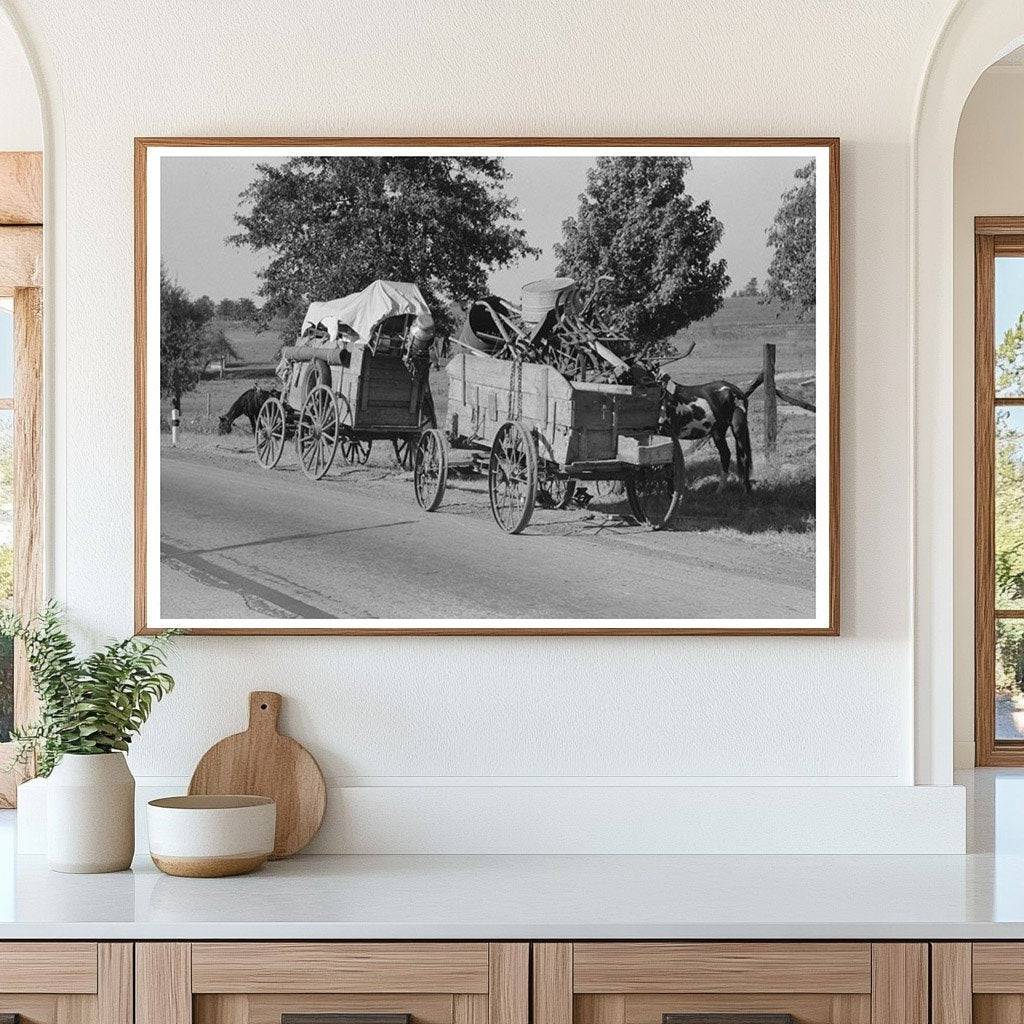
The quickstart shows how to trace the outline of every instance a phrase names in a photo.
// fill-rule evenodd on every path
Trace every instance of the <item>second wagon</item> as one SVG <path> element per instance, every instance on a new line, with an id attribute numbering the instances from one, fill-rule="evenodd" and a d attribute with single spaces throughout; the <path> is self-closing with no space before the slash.
<path id="1" fill-rule="evenodd" d="M 337 300 L 311 303 L 295 345 L 283 347 L 279 373 L 285 382 L 281 396 L 267 399 L 259 410 L 255 432 L 255 451 L 259 463 L 270 470 L 279 463 L 288 439 L 294 439 L 301 469 L 307 475 L 318 480 L 328 472 L 338 452 L 349 463 L 366 463 L 374 440 L 390 440 L 399 463 L 410 469 L 414 445 L 422 429 L 437 425 L 428 380 L 430 346 L 434 336 L 434 323 L 429 307 L 416 284 L 378 280 L 361 291 Z"/>

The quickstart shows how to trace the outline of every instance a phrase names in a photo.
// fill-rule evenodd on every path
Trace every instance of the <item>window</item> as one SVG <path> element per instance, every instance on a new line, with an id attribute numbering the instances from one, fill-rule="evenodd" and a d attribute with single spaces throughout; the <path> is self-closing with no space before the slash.
<path id="1" fill-rule="evenodd" d="M 976 576 L 975 613 L 976 691 L 976 760 L 979 765 L 1024 765 L 1024 218 L 977 218 L 976 223 L 976 415 L 975 426 Z"/>
<path id="2" fill-rule="evenodd" d="M 41 431 L 42 411 L 42 289 L 43 242 L 42 219 L 42 155 L 28 152 L 0 152 L 0 603 L 27 617 L 39 609 L 42 598 L 42 516 Z M 12 769 L 14 749 L 8 741 L 11 727 L 35 718 L 35 703 L 23 650 L 0 638 L 0 807 L 14 805 L 17 784 L 28 772 L 23 768 Z"/>
<path id="3" fill-rule="evenodd" d="M 9 608 L 13 605 L 13 540 L 14 532 L 13 509 L 14 451 L 14 402 L 13 397 L 14 363 L 13 300 L 0 299 L 0 607 Z M 0 743 L 7 742 L 14 723 L 14 654 L 12 642 L 7 638 L 0 638 Z"/>

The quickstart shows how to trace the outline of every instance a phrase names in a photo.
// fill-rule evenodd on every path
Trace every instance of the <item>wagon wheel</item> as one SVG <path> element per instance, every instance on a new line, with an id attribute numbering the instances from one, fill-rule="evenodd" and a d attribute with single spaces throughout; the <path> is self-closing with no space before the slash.
<path id="1" fill-rule="evenodd" d="M 392 439 L 392 444 L 396 461 L 399 466 L 404 470 L 408 471 L 413 469 L 414 459 L 416 448 L 415 438 L 407 436 Z"/>
<path id="2" fill-rule="evenodd" d="M 353 456 L 351 461 L 360 465 L 364 465 L 368 462 L 372 449 L 372 439 L 361 439 L 353 437 L 352 441 L 353 451 Z"/>
<path id="3" fill-rule="evenodd" d="M 319 480 L 329 471 L 338 448 L 341 432 L 338 403 L 329 388 L 323 385 L 318 385 L 311 390 L 302 407 L 296 429 L 296 446 L 302 472 L 313 479 Z"/>
<path id="4" fill-rule="evenodd" d="M 540 494 L 546 495 L 551 507 L 560 510 L 568 508 L 572 502 L 576 488 L 576 481 L 571 478 L 562 477 L 545 468 L 541 473 L 539 488 Z"/>
<path id="5" fill-rule="evenodd" d="M 350 464 L 364 465 L 368 460 L 372 447 L 372 440 L 360 439 L 355 432 L 350 404 L 344 395 L 337 395 L 337 404 L 340 427 L 339 449 L 343 458 Z"/>
<path id="6" fill-rule="evenodd" d="M 257 417 L 254 435 L 255 454 L 260 465 L 267 469 L 273 469 L 280 461 L 285 444 L 287 429 L 287 419 L 285 409 L 280 399 L 273 397 L 267 399 L 261 407 Z"/>
<path id="7" fill-rule="evenodd" d="M 681 501 L 684 487 L 684 461 L 678 440 L 674 439 L 672 450 L 672 460 L 671 464 L 640 468 L 635 475 L 626 480 L 626 492 L 631 509 L 636 519 L 647 524 L 654 530 L 659 530 L 669 525 Z"/>
<path id="8" fill-rule="evenodd" d="M 535 505 L 538 483 L 538 459 L 534 439 L 520 423 L 508 420 L 497 431 L 491 449 L 488 470 L 488 489 L 492 513 L 499 526 L 508 534 L 516 534 L 522 531 L 529 522 Z"/>
<path id="9" fill-rule="evenodd" d="M 558 473 L 557 464 L 550 442 L 540 434 L 536 441 L 538 452 L 538 500 L 542 507 L 564 510 L 571 504 L 578 484 L 574 479 L 562 476 Z"/>
<path id="10" fill-rule="evenodd" d="M 430 428 L 423 431 L 415 447 L 409 442 L 409 447 L 413 452 L 414 487 L 417 503 L 427 512 L 434 512 L 441 503 L 446 489 L 448 465 L 448 445 L 443 433 L 435 428 Z"/>

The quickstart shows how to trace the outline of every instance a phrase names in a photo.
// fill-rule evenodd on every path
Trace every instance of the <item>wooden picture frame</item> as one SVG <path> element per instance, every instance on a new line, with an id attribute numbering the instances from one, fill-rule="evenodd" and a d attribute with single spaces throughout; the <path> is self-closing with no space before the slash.
<path id="1" fill-rule="evenodd" d="M 1024 741 L 996 738 L 996 625 L 998 620 L 1024 621 L 1024 609 L 997 609 L 995 570 L 995 465 L 996 443 L 995 422 L 996 408 L 1024 407 L 1024 397 L 996 396 L 995 358 L 996 304 L 995 260 L 999 257 L 1024 257 L 1024 216 L 987 216 L 975 218 L 975 760 L 977 767 L 1019 767 L 1024 765 Z"/>
<path id="2" fill-rule="evenodd" d="M 840 212 L 839 140 L 835 138 L 545 138 L 418 138 L 310 138 L 268 137 L 236 138 L 144 137 L 135 139 L 135 351 L 135 618 L 137 633 L 153 633 L 170 625 L 204 635 L 480 636 L 666 636 L 711 635 L 834 636 L 839 634 L 840 595 L 840 458 L 839 446 Z M 784 149 L 816 158 L 817 178 L 828 194 L 817 205 L 819 225 L 823 211 L 828 217 L 818 243 L 818 295 L 828 294 L 816 312 L 816 363 L 819 380 L 827 375 L 827 384 L 816 400 L 827 397 L 827 413 L 816 412 L 815 405 L 783 391 L 778 399 L 815 411 L 817 467 L 827 466 L 827 479 L 816 488 L 815 611 L 811 617 L 745 620 L 685 620 L 622 619 L 566 621 L 490 619 L 486 620 L 433 620 L 407 625 L 402 619 L 341 619 L 338 626 L 322 620 L 295 622 L 173 619 L 160 613 L 158 591 L 154 582 L 154 540 L 150 533 L 155 489 L 149 463 L 159 447 L 150 395 L 154 380 L 152 327 L 153 253 L 149 222 L 159 208 L 159 196 L 149 189 L 158 161 L 171 155 L 270 150 L 283 157 L 296 151 L 339 151 L 338 155 L 414 150 L 427 156 L 433 152 L 524 151 L 530 155 L 552 148 L 623 155 L 640 150 L 741 156 L 740 150 L 763 154 Z"/>

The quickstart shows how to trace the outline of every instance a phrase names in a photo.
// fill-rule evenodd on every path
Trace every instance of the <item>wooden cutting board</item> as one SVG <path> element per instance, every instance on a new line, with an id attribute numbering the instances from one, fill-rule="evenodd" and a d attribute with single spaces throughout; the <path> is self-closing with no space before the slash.
<path id="1" fill-rule="evenodd" d="M 280 859 L 298 853 L 313 839 L 320 827 L 325 812 L 326 792 L 323 776 L 315 759 L 296 741 L 278 732 L 278 723 L 282 702 L 281 694 L 272 692 L 252 692 L 249 696 L 249 723 L 246 731 L 229 736 L 215 744 L 200 760 L 193 774 L 188 791 L 190 795 L 233 794 L 255 795 L 273 798 L 278 806 L 275 843 L 272 859 Z"/>

